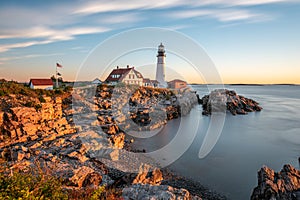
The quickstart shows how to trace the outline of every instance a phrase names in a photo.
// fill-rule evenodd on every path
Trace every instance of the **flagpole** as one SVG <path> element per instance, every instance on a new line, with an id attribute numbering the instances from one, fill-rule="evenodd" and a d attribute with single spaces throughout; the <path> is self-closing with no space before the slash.
<path id="1" fill-rule="evenodd" d="M 57 68 L 57 63 L 56 65 L 56 87 L 58 90 L 58 81 Z"/>

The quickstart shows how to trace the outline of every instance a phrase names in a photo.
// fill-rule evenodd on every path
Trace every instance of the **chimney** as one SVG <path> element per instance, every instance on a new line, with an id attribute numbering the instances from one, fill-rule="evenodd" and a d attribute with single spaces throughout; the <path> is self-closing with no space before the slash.
<path id="1" fill-rule="evenodd" d="M 117 69 L 119 69 L 119 66 L 117 66 Z"/>
<path id="2" fill-rule="evenodd" d="M 129 68 L 129 65 L 127 65 L 127 68 Z"/>

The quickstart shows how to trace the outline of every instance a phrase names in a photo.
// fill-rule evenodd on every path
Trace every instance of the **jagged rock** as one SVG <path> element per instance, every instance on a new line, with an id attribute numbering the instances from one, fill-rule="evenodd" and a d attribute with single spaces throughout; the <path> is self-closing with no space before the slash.
<path id="1" fill-rule="evenodd" d="M 114 146 L 121 149 L 124 147 L 125 134 L 124 133 L 120 133 L 116 135 L 112 135 L 110 138 Z"/>
<path id="2" fill-rule="evenodd" d="M 100 185 L 102 181 L 102 177 L 99 173 L 95 172 L 94 172 L 87 174 L 87 175 L 84 180 L 82 184 L 82 187 L 95 187 Z"/>
<path id="3" fill-rule="evenodd" d="M 41 109 L 37 110 L 33 107 L 26 107 L 20 105 L 16 107 L 11 107 L 5 112 L 0 117 L 2 120 L 2 125 L 0 125 L 1 131 L 0 135 L 2 139 L 3 143 L 1 141 L 0 146 L 3 146 L 13 144 L 19 142 L 33 141 L 39 138 L 46 137 L 45 141 L 48 140 L 55 139 L 55 137 L 76 132 L 76 129 L 71 126 L 66 119 L 67 118 L 62 117 L 62 103 L 60 98 L 52 99 L 49 97 L 44 97 L 46 103 L 41 103 Z M 10 99 L 14 101 L 19 101 L 16 99 Z"/>
<path id="4" fill-rule="evenodd" d="M 23 160 L 24 156 L 25 158 L 25 153 L 23 152 L 17 152 L 17 161 L 19 161 Z"/>
<path id="5" fill-rule="evenodd" d="M 209 94 L 202 97 L 201 102 L 203 110 L 202 114 L 205 115 L 209 115 L 213 112 L 225 112 L 227 109 L 232 115 L 241 114 L 246 114 L 249 112 L 257 111 L 261 111 L 262 109 L 256 101 L 244 97 L 236 94 L 236 92 L 225 89 L 216 89 Z"/>
<path id="6" fill-rule="evenodd" d="M 91 168 L 85 166 L 81 166 L 83 167 L 80 167 L 74 171 L 74 175 L 70 178 L 70 181 L 79 187 L 97 186 L 102 182 L 102 175 L 96 172 Z"/>
<path id="7" fill-rule="evenodd" d="M 300 171 L 296 169 L 290 165 L 284 165 L 283 169 L 277 173 L 273 170 L 265 166 L 258 172 L 258 185 L 253 191 L 251 198 L 251 200 L 295 200 L 300 199 Z"/>
<path id="8" fill-rule="evenodd" d="M 138 200 L 151 200 L 159 200 L 163 199 L 170 200 L 177 200 L 179 199 L 184 200 L 188 200 L 192 199 L 197 200 L 201 200 L 201 198 L 196 196 L 192 196 L 187 190 L 174 188 L 170 186 L 164 185 L 155 186 L 147 184 L 135 184 L 128 187 L 125 187 L 122 191 L 122 196 L 125 200 L 129 200 L 133 199 Z"/>
<path id="9" fill-rule="evenodd" d="M 92 158 L 107 158 L 113 160 L 118 160 L 119 154 L 119 150 L 112 146 L 106 137 L 104 137 L 104 133 L 101 132 L 97 133 L 93 131 L 86 131 L 88 132 L 83 132 L 76 135 L 82 142 L 82 146 L 86 149 L 87 154 Z"/>
<path id="10" fill-rule="evenodd" d="M 107 134 L 112 135 L 114 135 L 119 132 L 119 127 L 116 125 L 110 125 L 109 127 L 108 125 Z"/>
<path id="11" fill-rule="evenodd" d="M 138 175 L 136 177 L 133 181 L 133 185 L 134 184 L 140 183 L 143 184 L 160 185 L 162 180 L 163 180 L 162 172 L 157 168 L 155 168 L 150 174 L 150 168 L 152 167 L 146 164 L 142 164 L 139 169 Z"/>
<path id="12" fill-rule="evenodd" d="M 88 160 L 90 159 L 88 158 L 84 155 L 79 152 L 75 151 L 74 151 L 70 153 L 69 152 L 68 157 L 72 158 L 77 159 L 81 162 L 83 163 L 87 161 Z"/>
<path id="13" fill-rule="evenodd" d="M 180 113 L 179 114 L 183 116 L 187 115 L 193 107 L 194 105 L 198 103 L 198 99 L 197 98 L 196 93 L 193 92 L 189 90 L 184 90 L 183 92 L 176 95 L 177 100 L 179 108 Z"/>

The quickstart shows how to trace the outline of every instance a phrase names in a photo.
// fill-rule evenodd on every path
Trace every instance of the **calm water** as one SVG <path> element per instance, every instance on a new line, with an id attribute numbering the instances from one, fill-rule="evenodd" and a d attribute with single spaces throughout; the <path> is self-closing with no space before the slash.
<path id="1" fill-rule="evenodd" d="M 233 116 L 229 114 L 226 115 L 225 122 L 221 135 L 217 143 L 211 152 L 203 159 L 198 159 L 198 153 L 210 121 L 210 117 L 201 116 L 202 109 L 200 106 L 196 106 L 189 115 L 181 119 L 172 120 L 156 135 L 150 138 L 144 139 L 137 139 L 135 143 L 136 147 L 141 148 L 145 148 L 148 152 L 160 149 L 173 140 L 176 134 L 186 134 L 189 138 L 189 132 L 196 131 L 196 135 L 190 147 L 184 152 L 182 156 L 170 165 L 168 166 L 182 175 L 198 180 L 204 185 L 224 194 L 230 199 L 242 200 L 243 199 L 249 199 L 253 188 L 257 183 L 257 171 L 263 165 L 267 165 L 277 171 L 280 170 L 285 163 L 290 163 L 298 168 L 298 158 L 300 155 L 300 86 L 282 86 L 225 86 L 226 88 L 235 90 L 239 94 L 258 101 L 263 108 L 263 111 L 242 116 Z M 198 123 L 198 129 L 187 127 L 182 131 L 177 131 L 182 120 Z M 207 94 L 209 90 L 204 86 L 193 86 L 200 96 Z M 181 148 L 179 143 L 178 148 L 174 147 L 174 152 Z"/>

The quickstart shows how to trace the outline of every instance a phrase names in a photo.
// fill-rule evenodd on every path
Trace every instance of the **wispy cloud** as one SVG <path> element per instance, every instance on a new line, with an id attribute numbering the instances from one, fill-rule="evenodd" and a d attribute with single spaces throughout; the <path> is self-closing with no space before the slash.
<path id="1" fill-rule="evenodd" d="M 287 3 L 296 2 L 299 0 L 204 0 L 200 1 L 193 1 L 194 5 L 212 5 L 229 6 L 246 6 L 261 5 L 266 4 L 283 3 Z"/>
<path id="2" fill-rule="evenodd" d="M 270 16 L 267 16 L 261 13 L 257 13 L 253 12 L 243 9 L 236 9 L 232 8 L 226 9 L 228 8 L 214 9 L 204 9 L 198 8 L 200 9 L 187 10 L 165 14 L 169 17 L 177 19 L 199 18 L 207 17 L 208 18 L 212 18 L 217 20 L 221 22 L 245 21 L 254 21 L 258 22 L 259 21 L 263 21 L 267 19 L 270 19 Z"/>
<path id="3" fill-rule="evenodd" d="M 0 64 L 4 64 L 8 61 L 14 60 L 25 59 L 32 58 L 43 57 L 56 56 L 60 56 L 64 54 L 60 53 L 54 53 L 52 54 L 32 54 L 19 56 L 7 57 L 1 57 L 0 60 Z"/>
<path id="4" fill-rule="evenodd" d="M 73 39 L 73 36 L 86 34 L 99 33 L 109 31 L 109 28 L 101 27 L 77 27 L 65 29 L 51 29 L 47 27 L 31 27 L 33 28 L 26 29 L 12 30 L 8 30 L 0 31 L 0 39 L 17 38 L 46 38 L 49 40 L 66 40 Z"/>
<path id="5" fill-rule="evenodd" d="M 48 44 L 53 42 L 69 40 L 73 39 L 77 35 L 82 35 L 96 33 L 100 33 L 105 32 L 110 30 L 109 28 L 97 27 L 99 28 L 93 27 L 82 27 L 76 28 L 78 27 L 61 30 L 57 30 L 51 29 L 44 27 L 33 27 L 32 29 L 26 30 L 6 30 L 5 33 L 0 33 L 0 39 L 19 38 L 37 38 L 35 39 L 40 38 L 43 40 L 39 40 L 23 42 L 10 44 L 6 44 L 0 45 L 0 52 L 5 52 L 11 49 L 28 47 L 31 46 L 35 45 Z"/>
<path id="6" fill-rule="evenodd" d="M 34 41 L 24 42 L 9 44 L 0 45 L 0 52 L 5 52 L 11 49 L 18 48 L 22 48 L 31 46 L 36 45 L 47 44 L 52 42 L 54 41 L 45 40 L 43 41 Z"/>
<path id="7" fill-rule="evenodd" d="M 141 9 L 158 9 L 174 7 L 182 5 L 185 5 L 186 3 L 185 1 L 177 0 L 152 1 L 146 0 L 133 0 L 129 1 L 117 0 L 104 0 L 100 1 L 91 1 L 80 7 L 73 12 L 76 14 L 82 14 L 87 15 L 97 13 L 112 12 L 123 11 L 127 11 Z"/>

